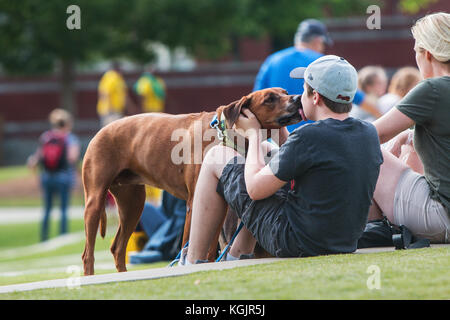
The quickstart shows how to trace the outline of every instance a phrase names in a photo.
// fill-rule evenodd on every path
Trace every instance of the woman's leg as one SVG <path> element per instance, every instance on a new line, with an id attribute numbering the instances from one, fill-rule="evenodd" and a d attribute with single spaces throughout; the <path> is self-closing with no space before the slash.
<path id="1" fill-rule="evenodd" d="M 372 201 L 372 203 L 369 209 L 368 220 L 369 221 L 378 220 L 383 219 L 383 213 L 375 201 Z"/>
<path id="2" fill-rule="evenodd" d="M 406 164 L 389 152 L 382 149 L 384 161 L 380 168 L 380 171 L 374 194 L 373 200 L 383 213 L 387 217 L 389 221 L 394 222 L 394 200 L 396 188 L 399 180 L 403 172 L 409 168 Z M 376 210 L 371 207 L 372 212 Z"/>
<path id="3" fill-rule="evenodd" d="M 68 231 L 68 209 L 70 201 L 70 186 L 66 184 L 63 184 L 60 188 L 60 201 L 61 201 L 60 205 L 61 211 L 60 232 L 61 235 L 66 234 Z"/>
<path id="4" fill-rule="evenodd" d="M 50 219 L 50 215 L 52 207 L 53 195 L 54 189 L 53 184 L 50 177 L 45 173 L 43 173 L 41 179 L 41 185 L 43 197 L 44 207 L 44 214 L 41 227 L 41 241 L 45 241 L 48 239 Z"/>
<path id="5" fill-rule="evenodd" d="M 240 157 L 238 153 L 230 148 L 222 146 L 215 146 L 208 151 L 203 162 L 196 185 L 192 209 L 192 216 L 188 254 L 187 259 L 191 264 L 198 260 L 205 260 L 207 257 L 208 250 L 216 231 L 223 222 L 226 214 L 227 203 L 216 191 L 217 185 L 220 177 L 225 166 L 230 160 L 236 156 Z M 242 157 L 241 161 L 244 161 Z"/>

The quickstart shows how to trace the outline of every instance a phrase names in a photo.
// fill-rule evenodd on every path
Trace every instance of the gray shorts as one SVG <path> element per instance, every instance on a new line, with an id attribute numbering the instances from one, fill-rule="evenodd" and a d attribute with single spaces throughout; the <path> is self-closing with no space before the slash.
<path id="1" fill-rule="evenodd" d="M 261 246 L 272 255 L 276 257 L 298 257 L 306 255 L 296 240 L 292 229 L 287 218 L 283 212 L 282 208 L 287 198 L 288 184 L 266 199 L 254 201 L 249 196 L 246 189 L 244 174 L 245 165 L 241 161 L 237 161 L 238 157 L 233 157 L 224 168 L 218 183 L 216 191 L 223 197 L 228 204 L 236 213 Z"/>
<path id="2" fill-rule="evenodd" d="M 448 243 L 450 240 L 450 219 L 448 209 L 443 206 L 438 200 L 431 198 L 429 185 L 424 177 L 410 169 L 406 169 L 402 174 L 396 188 L 394 200 L 394 223 L 398 225 L 405 225 L 414 235 L 428 239 L 433 243 Z"/>

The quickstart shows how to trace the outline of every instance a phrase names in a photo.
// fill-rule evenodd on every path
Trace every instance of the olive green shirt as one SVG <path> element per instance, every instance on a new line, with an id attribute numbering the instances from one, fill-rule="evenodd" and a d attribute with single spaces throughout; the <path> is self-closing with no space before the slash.
<path id="1" fill-rule="evenodd" d="M 415 122 L 414 139 L 414 146 L 424 166 L 424 175 L 430 187 L 431 193 L 431 197 L 437 199 L 448 209 L 450 209 L 450 76 L 444 76 L 423 80 L 414 88 L 397 104 L 396 108 Z"/>

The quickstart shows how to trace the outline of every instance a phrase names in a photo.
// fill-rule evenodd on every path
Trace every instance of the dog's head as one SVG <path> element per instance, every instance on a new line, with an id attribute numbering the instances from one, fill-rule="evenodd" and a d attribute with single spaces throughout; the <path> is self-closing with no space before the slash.
<path id="1" fill-rule="evenodd" d="M 261 124 L 262 128 L 267 129 L 275 129 L 296 123 L 302 120 L 302 108 L 300 95 L 288 95 L 285 89 L 279 88 L 270 88 L 253 92 L 246 96 L 225 106 L 220 107 L 217 111 L 225 115 L 227 128 L 232 128 L 241 113 L 242 108 L 247 108 L 254 114 Z"/>

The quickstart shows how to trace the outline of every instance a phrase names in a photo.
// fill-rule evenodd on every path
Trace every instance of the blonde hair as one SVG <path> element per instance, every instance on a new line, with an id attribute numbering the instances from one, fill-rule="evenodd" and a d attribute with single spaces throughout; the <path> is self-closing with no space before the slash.
<path id="1" fill-rule="evenodd" d="M 414 67 L 403 67 L 394 73 L 391 80 L 389 87 L 388 92 L 403 97 L 414 87 L 422 80 L 422 77 L 419 70 Z"/>
<path id="2" fill-rule="evenodd" d="M 73 123 L 73 119 L 70 113 L 67 111 L 63 109 L 57 108 L 52 111 L 49 115 L 49 121 L 53 128 L 60 128 L 71 127 Z"/>
<path id="3" fill-rule="evenodd" d="M 427 15 L 419 19 L 411 29 L 411 31 L 415 40 L 415 50 L 428 50 L 436 60 L 442 63 L 448 63 L 450 60 L 450 14 L 442 12 Z"/>
<path id="4" fill-rule="evenodd" d="M 374 83 L 376 78 L 379 77 L 386 80 L 387 82 L 387 77 L 386 73 L 383 68 L 382 68 L 378 66 L 366 66 L 359 70 L 358 75 L 358 85 L 361 90 L 365 92 L 366 91 L 368 86 L 370 86 Z"/>

